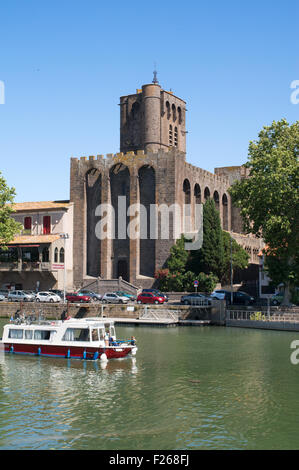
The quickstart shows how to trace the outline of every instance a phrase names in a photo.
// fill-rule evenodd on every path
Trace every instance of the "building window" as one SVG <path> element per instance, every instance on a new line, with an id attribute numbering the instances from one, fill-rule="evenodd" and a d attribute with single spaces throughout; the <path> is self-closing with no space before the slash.
<path id="1" fill-rule="evenodd" d="M 173 144 L 173 129 L 171 124 L 169 127 L 169 146 L 172 146 Z"/>
<path id="2" fill-rule="evenodd" d="M 174 146 L 176 146 L 177 148 L 178 144 L 178 131 L 177 127 L 175 127 L 174 132 Z"/>
<path id="3" fill-rule="evenodd" d="M 204 197 L 205 201 L 209 199 L 210 197 L 210 191 L 208 187 L 206 187 L 204 191 Z"/>
<path id="4" fill-rule="evenodd" d="M 60 251 L 59 257 L 59 261 L 60 263 L 64 263 L 64 257 L 65 259 L 64 252 L 64 248 L 61 248 Z"/>
<path id="5" fill-rule="evenodd" d="M 172 106 L 172 115 L 173 121 L 176 121 L 176 108 L 174 104 Z"/>
<path id="6" fill-rule="evenodd" d="M 196 204 L 201 204 L 201 190 L 199 184 L 196 183 L 194 187 L 194 195 Z"/>
<path id="7" fill-rule="evenodd" d="M 49 262 L 49 249 L 46 247 L 45 247 L 42 252 L 42 262 Z"/>
<path id="8" fill-rule="evenodd" d="M 32 218 L 28 216 L 24 218 L 24 233 L 26 233 L 31 234 L 32 224 Z"/>
<path id="9" fill-rule="evenodd" d="M 182 112 L 180 107 L 177 108 L 178 114 L 178 119 L 180 125 L 182 122 Z"/>
<path id="10" fill-rule="evenodd" d="M 132 119 L 137 119 L 139 115 L 140 106 L 139 102 L 134 102 L 132 106 L 131 111 Z"/>
<path id="11" fill-rule="evenodd" d="M 56 246 L 54 253 L 54 262 L 57 263 L 58 261 L 58 249 Z"/>
<path id="12" fill-rule="evenodd" d="M 166 102 L 166 107 L 167 115 L 167 119 L 171 118 L 170 117 L 170 104 L 167 100 Z"/>
<path id="13" fill-rule="evenodd" d="M 43 219 L 43 234 L 50 234 L 51 232 L 51 217 L 49 216 L 44 216 Z"/>

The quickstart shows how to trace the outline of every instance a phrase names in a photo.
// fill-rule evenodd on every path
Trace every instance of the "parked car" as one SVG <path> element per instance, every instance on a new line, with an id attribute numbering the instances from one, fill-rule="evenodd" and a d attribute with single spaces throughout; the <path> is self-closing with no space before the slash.
<path id="1" fill-rule="evenodd" d="M 1 289 L 0 291 L 0 295 L 3 295 L 6 299 L 8 296 L 9 290 L 7 289 Z"/>
<path id="2" fill-rule="evenodd" d="M 280 305 L 282 303 L 284 296 L 282 293 L 277 293 L 273 295 L 270 299 L 271 306 L 272 305 Z"/>
<path id="3" fill-rule="evenodd" d="M 209 305 L 212 303 L 211 302 L 208 297 L 203 294 L 197 293 L 189 293 L 191 294 L 183 295 L 181 298 L 181 303 L 185 305 Z"/>
<path id="4" fill-rule="evenodd" d="M 35 299 L 36 295 L 36 292 L 32 290 L 23 290 L 23 292 L 25 292 L 27 294 L 32 295 Z"/>
<path id="5" fill-rule="evenodd" d="M 146 293 L 152 293 L 156 295 L 156 296 L 163 297 L 165 300 L 165 302 L 168 302 L 168 296 L 157 289 L 143 289 L 141 294 Z"/>
<path id="6" fill-rule="evenodd" d="M 64 291 L 57 289 L 49 289 L 49 293 L 50 292 L 57 295 L 62 299 L 64 298 Z"/>
<path id="7" fill-rule="evenodd" d="M 240 291 L 235 291 L 237 292 L 233 292 L 233 304 L 238 305 L 251 305 L 255 303 L 255 298 L 244 292 Z M 223 290 L 216 290 L 213 292 L 218 293 L 224 293 L 227 304 L 230 305 L 231 303 L 231 291 Z"/>
<path id="8" fill-rule="evenodd" d="M 80 295 L 77 293 L 67 293 L 66 296 L 66 300 L 69 302 L 91 302 L 91 297 L 86 295 Z"/>
<path id="9" fill-rule="evenodd" d="M 105 303 L 127 303 L 129 300 L 129 298 L 124 296 L 121 296 L 116 293 L 105 293 L 102 298 L 102 302 Z"/>
<path id="10" fill-rule="evenodd" d="M 89 295 L 87 296 L 91 297 L 92 301 L 101 301 L 102 297 L 101 295 L 92 291 L 87 290 L 83 289 L 78 292 L 78 295 Z"/>
<path id="11" fill-rule="evenodd" d="M 136 296 L 135 296 L 132 294 L 127 293 L 123 291 L 116 291 L 115 293 L 118 295 L 127 297 L 130 299 L 128 300 L 134 301 L 136 300 Z"/>
<path id="12" fill-rule="evenodd" d="M 26 301 L 31 302 L 35 300 L 35 296 L 27 293 L 22 290 L 13 290 L 8 293 L 8 301 Z"/>
<path id="13" fill-rule="evenodd" d="M 61 300 L 60 296 L 57 295 L 51 292 L 44 291 L 46 292 L 39 292 L 37 293 L 35 298 L 36 302 L 60 302 Z"/>
<path id="14" fill-rule="evenodd" d="M 142 292 L 137 298 L 137 303 L 140 304 L 148 304 L 146 303 L 153 304 L 164 304 L 165 302 L 166 301 L 164 296 L 159 296 L 161 295 L 151 292 Z"/>
<path id="15" fill-rule="evenodd" d="M 0 294 L 0 301 L 5 301 L 6 299 L 6 297 L 4 295 Z"/>
<path id="16" fill-rule="evenodd" d="M 221 300 L 225 300 L 225 294 L 226 293 L 222 292 L 215 291 L 210 294 L 210 298 L 215 299 Z"/>

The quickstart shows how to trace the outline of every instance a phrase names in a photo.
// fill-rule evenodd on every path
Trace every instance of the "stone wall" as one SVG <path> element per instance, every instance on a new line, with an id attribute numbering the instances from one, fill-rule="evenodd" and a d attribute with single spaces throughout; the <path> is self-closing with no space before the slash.
<path id="1" fill-rule="evenodd" d="M 172 246 L 182 233 L 196 233 L 199 227 L 195 209 L 196 204 L 203 203 L 209 197 L 214 199 L 220 214 L 223 228 L 229 231 L 234 227 L 230 196 L 228 192 L 231 179 L 223 172 L 214 174 L 187 163 L 185 153 L 173 148 L 154 152 L 141 150 L 134 152 L 103 155 L 77 158 L 71 158 L 71 200 L 74 204 L 74 287 L 80 287 L 84 278 L 89 274 L 96 275 L 104 279 L 116 278 L 120 276 L 138 287 L 151 287 L 155 284 L 154 274 L 156 270 L 165 267 Z M 89 228 L 95 228 L 103 213 L 95 213 L 94 199 L 90 195 L 90 189 L 86 185 L 87 175 L 101 174 L 101 183 L 97 200 L 104 204 L 111 204 L 116 211 L 119 202 L 119 196 L 125 196 L 125 208 L 141 202 L 147 210 L 154 202 L 160 210 L 157 214 L 154 238 L 143 240 L 141 236 L 134 234 L 134 227 L 138 225 L 138 217 L 134 211 L 125 219 L 130 224 L 133 236 L 127 235 L 121 240 L 117 229 L 113 235 L 111 224 L 106 237 L 99 242 L 92 239 Z M 234 233 L 234 238 L 243 245 L 250 255 L 250 262 L 258 264 L 258 253 L 261 243 L 253 237 Z M 189 226 L 187 222 L 185 204 L 189 204 Z M 175 215 L 174 207 L 178 208 L 179 216 Z M 150 235 L 148 226 L 145 234 Z M 166 226 L 166 236 L 162 233 Z"/>
<path id="2" fill-rule="evenodd" d="M 0 318 L 9 318 L 17 312 L 23 313 L 27 316 L 32 315 L 38 316 L 40 312 L 48 319 L 60 319 L 64 311 L 73 318 L 94 317 L 104 316 L 108 318 L 126 318 L 137 319 L 143 314 L 146 305 L 129 304 L 131 305 L 113 304 L 104 305 L 102 304 L 54 304 L 20 303 L 0 302 Z M 159 310 L 164 309 L 171 311 L 180 312 L 180 319 L 185 320 L 211 320 L 213 324 L 219 325 L 224 324 L 225 312 L 221 301 L 213 301 L 211 307 L 196 307 L 176 305 L 167 305 L 164 307 L 152 305 L 146 307 Z"/>

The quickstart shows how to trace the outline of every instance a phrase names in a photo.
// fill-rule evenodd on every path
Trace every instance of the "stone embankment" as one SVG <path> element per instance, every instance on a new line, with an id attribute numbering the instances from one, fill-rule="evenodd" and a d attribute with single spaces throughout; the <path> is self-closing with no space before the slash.
<path id="1" fill-rule="evenodd" d="M 276 330 L 283 331 L 299 331 L 299 307 L 271 307 L 270 311 L 266 309 L 252 310 L 253 309 L 241 310 L 239 306 L 239 309 L 234 308 L 234 309 L 227 310 L 226 319 L 226 326 L 231 327 L 251 328 L 258 329 Z"/>
<path id="2" fill-rule="evenodd" d="M 46 318 L 55 320 L 60 319 L 63 312 L 74 318 L 93 317 L 100 317 L 136 320 L 141 319 L 156 320 L 169 318 L 173 320 L 173 324 L 182 322 L 182 324 L 196 324 L 196 320 L 202 324 L 225 325 L 225 306 L 223 302 L 216 301 L 212 301 L 212 306 L 199 306 L 171 305 L 166 304 L 162 306 L 158 305 L 141 305 L 133 303 L 127 304 L 105 304 L 97 303 L 85 304 L 67 303 L 69 304 L 57 303 L 57 304 L 29 302 L 0 302 L 0 317 L 9 318 L 17 313 L 23 313 L 27 316 L 34 314 L 37 318 L 40 313 Z"/>

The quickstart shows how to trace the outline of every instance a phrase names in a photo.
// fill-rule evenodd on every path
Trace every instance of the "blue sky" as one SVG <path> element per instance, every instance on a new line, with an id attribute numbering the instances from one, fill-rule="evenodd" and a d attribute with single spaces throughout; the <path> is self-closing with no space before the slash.
<path id="1" fill-rule="evenodd" d="M 153 0 L 149 2 L 84 0 L 0 0 L 0 79 L 5 85 L 5 104 L 0 105 L 0 168 L 9 185 L 16 187 L 17 201 L 68 199 L 70 157 L 112 153 L 119 151 L 119 96 L 131 93 L 152 80 L 152 72 L 156 61 L 160 85 L 187 101 L 187 161 L 212 172 L 217 166 L 239 165 L 247 160 L 248 141 L 256 138 L 261 127 L 284 117 L 291 123 L 299 119 L 299 106 L 291 103 L 291 81 L 299 79 L 299 3 L 292 1 L 263 0 L 239 1 L 229 0 L 201 1 Z"/>

